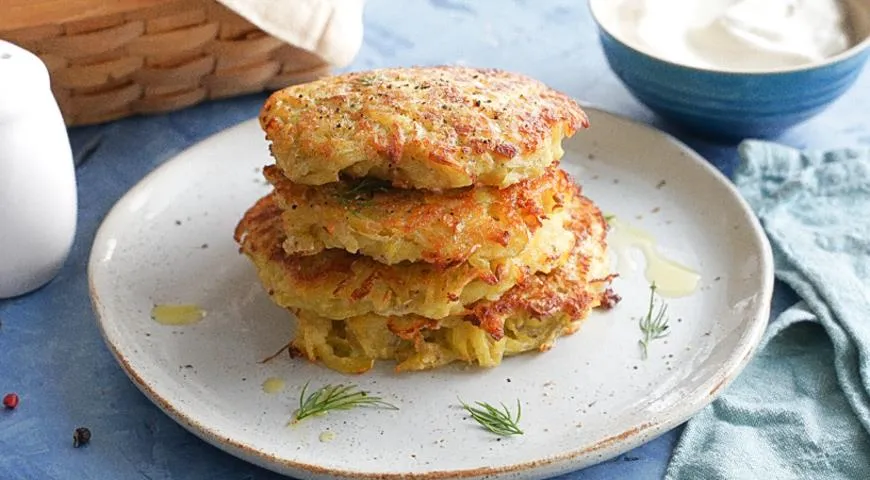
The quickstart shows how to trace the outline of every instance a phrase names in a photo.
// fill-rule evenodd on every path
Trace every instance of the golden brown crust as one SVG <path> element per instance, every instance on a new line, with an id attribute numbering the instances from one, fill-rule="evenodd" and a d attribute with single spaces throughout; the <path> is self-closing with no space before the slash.
<path id="1" fill-rule="evenodd" d="M 340 173 L 355 177 L 369 176 L 388 180 L 398 187 L 440 190 L 475 185 L 505 186 L 539 175 L 562 156 L 561 140 L 588 126 L 588 118 L 574 100 L 528 77 L 497 70 L 460 67 L 420 67 L 387 69 L 344 74 L 290 87 L 272 94 L 261 111 L 260 122 L 279 166 L 292 182 L 317 185 L 338 181 Z"/>
<path id="2" fill-rule="evenodd" d="M 288 255 L 281 246 L 287 237 L 281 227 L 280 211 L 273 194 L 262 199 L 248 211 L 236 228 L 235 237 L 242 250 L 256 265 L 261 280 L 276 303 L 287 308 L 311 310 L 324 317 L 339 319 L 370 313 L 385 315 L 416 314 L 431 318 L 440 318 L 464 311 L 464 306 L 485 298 L 496 298 L 528 275 L 540 271 L 549 271 L 562 265 L 574 247 L 575 237 L 566 224 L 570 218 L 567 208 L 551 215 L 537 231 L 533 240 L 521 254 L 492 264 L 490 269 L 485 270 L 465 262 L 441 268 L 425 263 L 403 263 L 395 265 L 385 265 L 365 256 L 351 254 L 343 250 L 331 249 L 312 256 Z M 570 198 L 565 203 L 576 202 L 576 198 Z"/>
<path id="3" fill-rule="evenodd" d="M 541 318 L 557 314 L 572 318 L 584 318 L 590 309 L 598 306 L 601 302 L 612 277 L 606 271 L 606 243 L 607 225 L 599 209 L 591 200 L 583 197 L 581 201 L 582 207 L 574 213 L 570 227 L 578 237 L 571 255 L 564 266 L 548 274 L 540 273 L 528 276 L 516 286 L 494 301 L 486 300 L 478 302 L 470 307 L 471 312 L 465 319 L 478 325 L 498 340 L 504 335 L 505 319 L 522 313 L 532 318 Z"/>
<path id="4" fill-rule="evenodd" d="M 589 201 L 584 199 L 581 207 L 575 212 L 573 226 L 579 239 L 568 261 L 562 267 L 547 274 L 531 275 L 496 300 L 482 300 L 469 307 L 464 315 L 452 315 L 435 321 L 415 315 L 397 316 L 381 316 L 373 314 L 352 317 L 340 322 L 333 322 L 309 311 L 296 311 L 299 326 L 293 345 L 310 361 L 321 361 L 330 368 L 349 373 L 361 373 L 371 368 L 376 360 L 395 360 L 399 371 L 418 370 L 438 367 L 454 361 L 462 361 L 490 367 L 500 364 L 502 357 L 535 350 L 547 351 L 558 336 L 574 334 L 592 309 L 606 300 L 612 275 L 608 273 L 605 239 L 606 225 L 600 211 Z"/>
<path id="5" fill-rule="evenodd" d="M 540 177 L 523 181 L 504 189 L 492 187 L 469 187 L 436 193 L 423 190 L 394 189 L 361 191 L 361 182 L 351 183 L 342 182 L 319 186 L 300 185 L 287 180 L 275 166 L 265 168 L 265 176 L 276 188 L 276 199 L 283 210 L 283 223 L 287 239 L 283 246 L 289 254 L 313 255 L 330 248 L 338 248 L 368 256 L 382 263 L 395 264 L 403 261 L 432 263 L 444 267 L 466 261 L 483 269 L 489 269 L 491 263 L 520 254 L 532 239 L 545 217 L 561 207 L 564 198 L 579 195 L 578 187 L 562 170 L 552 169 Z"/>

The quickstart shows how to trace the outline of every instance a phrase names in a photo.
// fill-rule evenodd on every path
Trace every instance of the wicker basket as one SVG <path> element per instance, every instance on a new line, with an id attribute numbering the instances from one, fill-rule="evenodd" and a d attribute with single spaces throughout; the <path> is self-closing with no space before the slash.
<path id="1" fill-rule="evenodd" d="M 0 38 L 16 43 L 40 56 L 51 72 L 52 87 L 68 126 L 99 123 L 139 113 L 165 112 L 189 106 L 205 100 L 280 88 L 290 84 L 305 82 L 327 74 L 329 67 L 319 57 L 269 36 L 241 17 L 212 0 L 8 0 L 4 0 L 4 11 L 0 18 Z"/>

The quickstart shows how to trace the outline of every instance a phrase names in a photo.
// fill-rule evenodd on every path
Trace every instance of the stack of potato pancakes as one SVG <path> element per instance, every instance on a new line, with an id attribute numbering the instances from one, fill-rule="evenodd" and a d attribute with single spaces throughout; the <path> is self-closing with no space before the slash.
<path id="1" fill-rule="evenodd" d="M 454 67 L 388 69 L 340 75 L 278 91 L 267 100 L 259 118 L 277 164 L 263 169 L 274 190 L 247 211 L 234 236 L 255 266 L 272 300 L 295 315 L 297 326 L 290 352 L 344 373 L 359 373 L 371 369 L 376 359 L 395 359 L 399 371 L 433 368 L 457 361 L 495 367 L 505 355 L 548 350 L 558 335 L 574 333 L 593 307 L 610 305 L 616 297 L 607 289 L 611 279 L 606 251 L 606 223 L 600 211 L 559 167 L 562 139 L 587 126 L 587 116 L 573 100 L 529 78 L 501 71 Z"/>

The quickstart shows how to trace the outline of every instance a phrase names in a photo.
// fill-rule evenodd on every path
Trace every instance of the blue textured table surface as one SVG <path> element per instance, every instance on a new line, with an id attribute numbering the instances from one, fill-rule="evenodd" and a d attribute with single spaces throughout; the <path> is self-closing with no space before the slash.
<path id="1" fill-rule="evenodd" d="M 101 341 L 88 298 L 86 267 L 90 247 L 99 224 L 116 200 L 153 168 L 203 138 L 257 114 L 265 96 L 257 95 L 206 104 L 168 115 L 128 119 L 104 125 L 71 130 L 71 139 L 79 166 L 79 225 L 74 248 L 65 268 L 51 284 L 28 296 L 0 302 L 0 392 L 15 391 L 22 397 L 18 410 L 0 412 L 0 479 L 140 479 L 272 479 L 278 476 L 226 455 L 183 430 L 148 401 L 125 376 Z M 534 2 L 525 0 L 463 2 L 444 0 L 395 2 L 372 0 L 366 6 L 364 47 L 350 69 L 405 65 L 454 64 L 497 67 L 527 73 L 583 101 L 654 125 L 679 137 L 729 175 L 736 164 L 734 144 L 714 144 L 688 136 L 662 123 L 630 96 L 607 67 L 597 41 L 595 29 L 583 0 Z M 821 116 L 785 134 L 779 141 L 796 146 L 827 147 L 870 143 L 870 72 L 866 72 L 852 91 Z M 675 431 L 613 460 L 561 478 L 574 479 L 661 478 L 679 432 Z M 93 431 L 93 442 L 87 448 L 72 449 L 72 429 L 83 424 Z M 778 313 L 793 300 L 791 293 L 778 285 L 773 309 Z"/>

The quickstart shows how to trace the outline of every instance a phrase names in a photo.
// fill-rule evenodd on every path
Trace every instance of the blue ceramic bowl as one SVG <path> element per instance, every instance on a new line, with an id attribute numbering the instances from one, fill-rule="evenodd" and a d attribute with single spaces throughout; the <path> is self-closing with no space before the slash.
<path id="1" fill-rule="evenodd" d="M 606 8 L 614 8 L 614 0 L 590 0 L 589 5 L 598 26 L 603 50 L 612 69 L 634 96 L 663 118 L 686 129 L 712 137 L 732 139 L 775 136 L 788 128 L 806 120 L 823 110 L 852 86 L 870 55 L 870 3 L 866 0 L 847 0 L 853 37 L 861 40 L 849 50 L 823 62 L 801 67 L 760 72 L 725 72 L 685 66 L 640 51 L 620 40 L 601 20 Z"/>

